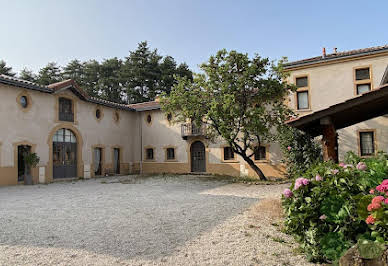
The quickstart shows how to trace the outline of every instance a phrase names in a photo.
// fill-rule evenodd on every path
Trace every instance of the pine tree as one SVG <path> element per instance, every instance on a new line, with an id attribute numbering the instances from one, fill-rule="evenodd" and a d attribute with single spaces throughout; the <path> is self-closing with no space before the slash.
<path id="1" fill-rule="evenodd" d="M 38 83 L 42 85 L 47 85 L 58 82 L 63 80 L 62 72 L 60 67 L 58 67 L 56 63 L 52 62 L 49 62 L 44 68 L 40 69 L 37 80 L 37 84 Z"/>
<path id="2" fill-rule="evenodd" d="M 32 73 L 34 72 L 26 68 L 25 68 L 20 72 L 19 77 L 20 79 L 32 82 L 36 82 L 37 78 L 36 74 Z"/>
<path id="3" fill-rule="evenodd" d="M 82 87 L 83 87 L 84 75 L 84 64 L 83 64 L 77 59 L 75 59 L 71 61 L 63 68 L 63 78 L 66 79 L 71 79 L 75 81 L 76 83 Z"/>
<path id="4" fill-rule="evenodd" d="M 123 100 L 124 95 L 123 93 L 121 72 L 122 62 L 121 60 L 115 57 L 116 58 L 108 59 L 104 60 L 100 66 L 99 77 L 97 86 L 101 94 L 101 97 L 107 100 L 121 103 L 125 100 Z"/>
<path id="5" fill-rule="evenodd" d="M 6 66 L 6 62 L 4 60 L 0 60 L 0 74 L 6 75 L 9 76 L 13 76 L 11 77 L 15 76 L 15 73 L 12 72 L 12 67 L 8 67 Z"/>

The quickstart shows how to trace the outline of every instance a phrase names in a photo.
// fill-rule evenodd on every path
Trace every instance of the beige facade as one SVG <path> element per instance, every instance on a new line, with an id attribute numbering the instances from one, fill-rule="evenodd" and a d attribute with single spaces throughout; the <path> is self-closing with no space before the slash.
<path id="1" fill-rule="evenodd" d="M 297 65 L 286 67 L 290 72 L 289 82 L 295 84 L 297 78 L 302 77 L 307 77 L 308 81 L 308 86 L 298 89 L 298 91 L 308 90 L 309 108 L 302 110 L 298 110 L 297 99 L 296 94 L 291 95 L 289 99 L 290 106 L 300 116 L 323 109 L 357 96 L 357 84 L 364 83 L 370 83 L 372 90 L 382 85 L 384 75 L 386 72 L 388 64 L 388 53 L 385 52 L 365 55 L 361 54 L 349 58 L 345 56 L 336 60 L 328 60 L 322 59 L 323 62 L 298 66 Z M 342 129 L 337 131 L 338 135 L 338 152 L 340 161 L 344 159 L 345 152 L 352 151 L 361 156 L 360 137 L 360 132 L 371 132 L 374 136 L 374 142 L 375 152 L 380 151 L 388 152 L 388 117 L 382 116 Z M 365 69 L 369 67 L 370 80 L 357 80 L 355 74 L 357 69 Z"/>

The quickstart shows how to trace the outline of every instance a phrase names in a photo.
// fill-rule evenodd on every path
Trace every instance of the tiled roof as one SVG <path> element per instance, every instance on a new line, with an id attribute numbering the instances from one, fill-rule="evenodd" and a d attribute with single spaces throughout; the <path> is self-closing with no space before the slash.
<path id="1" fill-rule="evenodd" d="M 105 100 L 90 96 L 79 87 L 75 81 L 71 79 L 51 84 L 47 86 L 42 86 L 35 83 L 16 78 L 4 75 L 0 75 L 0 83 L 23 88 L 39 91 L 52 94 L 63 88 L 70 87 L 74 89 L 73 92 L 77 94 L 82 100 L 89 102 L 106 106 L 114 108 L 117 108 L 129 111 L 134 111 L 134 109 L 127 105 Z"/>
<path id="2" fill-rule="evenodd" d="M 131 104 L 128 106 L 138 111 L 146 111 L 160 109 L 161 107 L 159 102 L 157 101 L 151 101 L 149 102 L 145 102 L 141 103 Z"/>
<path id="3" fill-rule="evenodd" d="M 327 56 L 319 56 L 305 59 L 291 62 L 287 63 L 284 65 L 285 69 L 306 65 L 318 63 L 321 63 L 342 58 L 352 57 L 356 57 L 364 55 L 374 54 L 388 51 L 388 45 L 383 45 L 385 46 L 379 46 L 361 49 L 340 52 L 328 54 L 325 55 Z"/>
<path id="4" fill-rule="evenodd" d="M 17 78 L 1 74 L 0 77 L 0 83 L 6 84 L 8 85 L 17 86 L 28 89 L 35 90 L 43 92 L 51 93 L 53 91 L 49 87 L 40 85 L 35 83 Z"/>

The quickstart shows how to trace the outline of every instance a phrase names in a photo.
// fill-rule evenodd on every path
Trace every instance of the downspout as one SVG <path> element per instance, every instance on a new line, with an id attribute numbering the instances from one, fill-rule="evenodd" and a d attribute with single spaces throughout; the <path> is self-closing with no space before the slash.
<path id="1" fill-rule="evenodd" d="M 142 112 L 139 112 L 139 122 L 140 138 L 140 146 L 141 144 L 140 151 L 140 174 L 143 174 L 143 150 L 142 133 Z"/>

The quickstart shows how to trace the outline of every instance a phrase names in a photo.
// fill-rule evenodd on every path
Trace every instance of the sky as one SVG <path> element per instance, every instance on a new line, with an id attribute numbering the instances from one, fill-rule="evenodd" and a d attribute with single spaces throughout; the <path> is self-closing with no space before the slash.
<path id="1" fill-rule="evenodd" d="M 388 35 L 386 13 L 388 9 L 388 1 L 312 1 L 292 1 L 206 0 L 103 0 L 0 0 L 0 57 L 17 72 L 26 67 L 36 72 L 49 62 L 55 62 L 63 66 L 73 59 L 84 61 L 92 59 L 101 60 L 114 57 L 123 58 L 128 55 L 130 50 L 135 50 L 139 42 L 146 40 L 152 48 L 157 48 L 162 55 L 172 55 L 178 63 L 186 62 L 192 70 L 198 71 L 198 66 L 222 48 L 247 53 L 251 56 L 257 54 L 275 60 L 285 56 L 291 61 L 320 55 L 324 46 L 329 54 L 335 46 L 341 51 L 388 44 Z"/>

